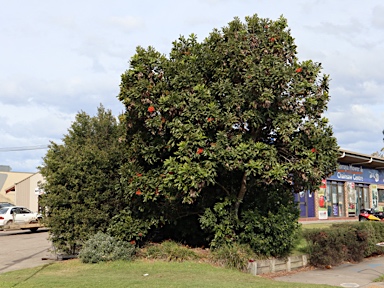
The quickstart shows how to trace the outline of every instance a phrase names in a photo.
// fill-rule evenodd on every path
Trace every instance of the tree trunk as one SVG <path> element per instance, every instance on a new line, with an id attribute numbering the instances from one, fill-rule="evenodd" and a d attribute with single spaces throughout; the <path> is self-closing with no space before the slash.
<path id="1" fill-rule="evenodd" d="M 238 218 L 238 214 L 240 205 L 242 202 L 246 192 L 246 181 L 247 175 L 246 177 L 246 172 L 244 172 L 241 183 L 241 185 L 237 198 L 235 205 L 235 217 Z"/>

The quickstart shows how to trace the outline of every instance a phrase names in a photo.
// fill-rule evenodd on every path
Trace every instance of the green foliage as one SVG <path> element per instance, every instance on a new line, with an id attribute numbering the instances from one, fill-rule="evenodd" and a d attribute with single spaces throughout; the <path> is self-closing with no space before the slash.
<path id="1" fill-rule="evenodd" d="M 369 221 L 365 221 L 367 222 L 347 223 L 333 224 L 332 226 L 336 229 L 352 229 L 357 231 L 357 233 L 364 233 L 358 237 L 366 239 L 366 244 L 363 250 L 363 256 L 368 257 L 377 254 L 383 254 L 384 248 L 376 245 L 378 242 L 383 242 L 384 236 L 384 228 L 381 222 Z M 355 253 L 354 251 L 351 253 Z M 358 250 L 359 248 L 355 249 Z"/>
<path id="2" fill-rule="evenodd" d="M 151 244 L 147 245 L 144 249 L 143 256 L 149 259 L 163 259 L 169 261 L 175 261 L 180 262 L 188 260 L 194 260 L 200 257 L 194 252 L 194 251 L 173 241 L 165 241 L 160 244 Z"/>
<path id="3" fill-rule="evenodd" d="M 135 254 L 135 246 L 129 242 L 119 241 L 113 237 L 101 232 L 99 232 L 92 236 L 86 241 L 79 254 L 79 257 L 83 263 L 98 263 L 104 261 L 129 260 L 132 260 Z"/>
<path id="4" fill-rule="evenodd" d="M 151 48 L 138 47 L 130 62 L 130 67 L 121 77 L 119 100 L 125 105 L 125 112 L 120 118 L 121 124 L 107 111 L 100 107 L 96 118 L 80 112 L 60 145 L 52 143 L 40 171 L 47 181 L 44 188 L 47 193 L 42 200 L 48 211 L 46 216 L 53 243 L 61 250 L 75 254 L 89 236 L 99 231 L 108 233 L 120 240 L 142 243 L 154 239 L 171 237 L 187 243 L 202 243 L 195 239 L 203 239 L 216 247 L 236 243 L 250 243 L 255 252 L 279 257 L 290 251 L 297 228 L 297 208 L 294 204 L 292 193 L 308 189 L 314 190 L 336 168 L 338 148 L 331 127 L 323 116 L 329 100 L 328 76 L 322 74 L 320 64 L 309 60 L 300 62 L 296 55 L 296 48 L 286 20 L 282 17 L 274 21 L 253 16 L 245 18 L 245 24 L 236 18 L 221 30 L 216 29 L 200 43 L 195 35 L 175 41 L 168 57 Z"/>
<path id="5" fill-rule="evenodd" d="M 287 256 L 292 250 L 297 240 L 299 231 L 298 214 L 284 206 L 278 206 L 279 208 L 276 213 L 269 212 L 265 217 L 257 211 L 248 210 L 243 213 L 241 231 L 239 234 L 239 239 L 241 243 L 248 243 L 255 253 L 261 255 L 279 257 Z"/>
<path id="6" fill-rule="evenodd" d="M 214 209 L 207 208 L 204 214 L 200 218 L 200 222 L 203 229 L 210 231 L 214 235 L 211 240 L 210 244 L 212 248 L 223 246 L 225 247 L 234 243 L 239 239 L 236 233 L 238 229 L 239 223 L 231 212 L 232 202 L 228 199 L 226 199 L 222 202 L 217 202 L 213 208 Z"/>
<path id="7" fill-rule="evenodd" d="M 139 46 L 130 63 L 130 68 L 122 75 L 119 98 L 126 108 L 123 118 L 126 124 L 127 160 L 121 170 L 121 182 L 133 219 L 142 219 L 151 226 L 151 231 L 177 223 L 181 223 L 191 215 L 202 215 L 201 222 L 203 230 L 199 229 L 194 232 L 212 241 L 212 245 L 221 245 L 238 241 L 249 241 L 256 235 L 252 248 L 273 255 L 287 253 L 291 248 L 297 226 L 288 222 L 297 220 L 297 210 L 290 208 L 279 213 L 278 209 L 284 209 L 284 199 L 292 199 L 292 192 L 299 192 L 306 189 L 316 189 L 324 178 L 336 170 L 338 148 L 331 127 L 323 116 L 329 100 L 328 76 L 321 74 L 321 64 L 310 61 L 298 62 L 294 38 L 290 34 L 286 19 L 282 17 L 275 21 L 254 16 L 246 18 L 245 24 L 236 18 L 221 30 L 215 29 L 203 42 L 198 42 L 196 35 L 181 37 L 174 43 L 168 58 L 151 47 L 145 49 Z"/>
<path id="8" fill-rule="evenodd" d="M 111 219 L 108 229 L 108 233 L 120 240 L 125 241 L 137 241 L 140 243 L 147 236 L 148 232 L 152 226 L 157 224 L 155 219 L 151 222 L 153 223 L 149 223 L 143 219 L 134 219 L 130 211 L 123 210 L 120 212 Z"/>
<path id="9" fill-rule="evenodd" d="M 308 242 L 310 258 L 311 263 L 316 266 L 336 265 L 340 264 L 344 261 L 359 262 L 365 257 L 368 257 L 377 254 L 381 254 L 384 252 L 383 248 L 376 245 L 384 239 L 384 229 L 382 223 L 364 222 L 358 222 L 356 223 L 352 223 L 334 224 L 330 227 L 325 229 L 316 229 L 303 231 L 304 236 Z"/>
<path id="10" fill-rule="evenodd" d="M 229 245 L 237 242 L 247 244 L 253 249 L 254 253 L 260 255 L 281 257 L 286 256 L 291 252 L 297 240 L 300 226 L 297 221 L 299 216 L 297 208 L 292 204 L 280 205 L 276 203 L 277 210 L 274 212 L 269 211 L 265 216 L 257 209 L 243 211 L 240 217 L 236 218 L 234 214 L 229 210 L 230 204 L 230 201 L 220 202 L 215 205 L 213 210 L 207 209 L 204 214 L 200 219 L 203 228 L 214 232 L 214 236 L 210 244 L 212 248 Z"/>
<path id="11" fill-rule="evenodd" d="M 250 246 L 245 244 L 240 244 L 234 243 L 232 244 L 228 244 L 220 246 L 213 250 L 212 257 L 213 261 L 227 268 L 236 269 L 244 272 L 247 271 L 249 261 L 253 261 L 256 257 L 256 255 Z"/>
<path id="12" fill-rule="evenodd" d="M 112 114 L 101 106 L 98 110 L 97 116 L 92 117 L 83 112 L 78 113 L 74 122 L 69 130 L 68 134 L 64 136 L 62 144 L 51 143 L 50 148 L 44 158 L 44 163 L 40 170 L 46 181 L 44 188 L 46 194 L 42 196 L 41 205 L 47 208 L 45 218 L 46 223 L 50 228 L 50 235 L 54 245 L 61 251 L 73 254 L 78 252 L 83 242 L 98 231 L 106 232 L 110 219 L 126 206 L 119 187 L 119 170 L 123 162 L 124 148 L 121 138 L 123 128 Z"/>

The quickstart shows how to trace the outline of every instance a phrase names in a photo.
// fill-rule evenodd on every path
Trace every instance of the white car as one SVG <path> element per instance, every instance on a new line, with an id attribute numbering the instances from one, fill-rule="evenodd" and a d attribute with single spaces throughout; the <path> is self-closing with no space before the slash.
<path id="1" fill-rule="evenodd" d="M 42 215 L 38 213 L 35 213 L 31 211 L 25 207 L 21 206 L 13 206 L 9 207 L 6 207 L 0 208 L 0 227 L 7 225 L 14 224 L 18 224 L 20 225 L 34 223 L 38 223 L 40 219 L 41 221 Z"/>

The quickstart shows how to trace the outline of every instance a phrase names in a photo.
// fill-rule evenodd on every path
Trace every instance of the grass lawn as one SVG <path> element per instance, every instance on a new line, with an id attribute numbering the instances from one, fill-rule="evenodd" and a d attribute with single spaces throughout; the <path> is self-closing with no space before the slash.
<path id="1" fill-rule="evenodd" d="M 0 274 L 0 287 L 21 287 L 25 288 L 58 287 L 112 287 L 116 288 L 123 287 L 218 287 L 296 287 L 332 287 L 325 285 L 316 285 L 280 282 L 259 277 L 233 270 L 213 266 L 207 263 L 187 262 L 174 262 L 139 260 L 131 262 L 125 262 L 121 261 L 95 264 L 83 264 L 78 260 L 67 260 L 69 261 L 58 262 L 35 268 L 16 271 Z"/>
<path id="2" fill-rule="evenodd" d="M 184 262 L 168 262 L 160 260 L 152 261 L 144 259 L 138 259 L 132 262 L 127 262 L 121 261 L 93 264 L 84 264 L 77 260 L 73 260 L 58 262 L 35 268 L 27 269 L 0 274 L 0 288 L 7 287 L 21 287 L 25 288 L 42 287 L 112 287 L 116 288 L 121 287 L 218 287 L 299 287 L 332 287 L 325 285 L 318 285 L 280 282 L 252 275 L 238 271 L 215 266 L 211 264 L 188 261 Z M 295 255 L 300 255 L 307 252 L 307 244 L 304 238 L 300 237 L 292 254 Z M 306 224 L 302 225 L 302 230 L 311 229 L 319 229 L 331 227 L 332 223 L 318 223 L 314 224 Z"/>
<path id="3" fill-rule="evenodd" d="M 302 230 L 313 229 L 322 229 L 331 227 L 333 223 L 311 223 L 309 224 L 302 224 Z"/>

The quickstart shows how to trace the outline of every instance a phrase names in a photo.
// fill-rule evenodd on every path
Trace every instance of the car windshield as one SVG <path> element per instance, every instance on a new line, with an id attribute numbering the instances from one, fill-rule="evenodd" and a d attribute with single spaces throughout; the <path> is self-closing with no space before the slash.
<path id="1" fill-rule="evenodd" d="M 6 202 L 0 202 L 0 207 L 6 207 L 15 206 L 13 204 Z"/>
<path id="2" fill-rule="evenodd" d="M 7 210 L 10 208 L 8 207 L 3 207 L 5 208 L 0 208 L 0 214 L 6 214 Z"/>

